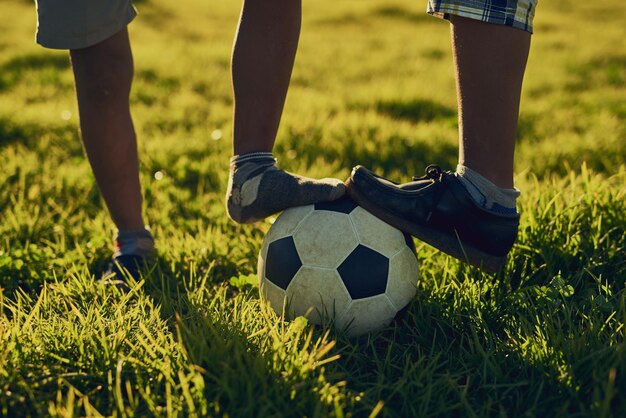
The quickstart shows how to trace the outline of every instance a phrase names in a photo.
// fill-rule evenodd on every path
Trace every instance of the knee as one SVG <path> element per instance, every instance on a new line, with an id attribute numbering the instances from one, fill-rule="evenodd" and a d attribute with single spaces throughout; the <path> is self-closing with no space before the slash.
<path id="1" fill-rule="evenodd" d="M 291 14 L 295 11 L 299 11 L 301 8 L 301 0 L 244 0 L 244 14 L 246 11 L 263 15 L 269 13 L 273 15 L 277 14 L 282 15 Z"/>
<path id="2" fill-rule="evenodd" d="M 132 55 L 129 48 L 121 48 L 117 45 L 102 43 L 88 48 L 70 51 L 75 77 L 77 92 L 82 99 L 91 100 L 102 102 L 121 99 L 127 100 L 133 77 L 133 66 Z"/>

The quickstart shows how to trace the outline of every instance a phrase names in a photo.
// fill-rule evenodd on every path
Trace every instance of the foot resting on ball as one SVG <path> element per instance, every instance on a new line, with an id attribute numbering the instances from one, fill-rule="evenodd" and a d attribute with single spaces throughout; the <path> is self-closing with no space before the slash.
<path id="1" fill-rule="evenodd" d="M 508 253 L 516 240 L 520 217 L 515 208 L 515 200 L 519 192 L 515 189 L 489 190 L 498 188 L 490 183 L 485 187 L 486 182 L 466 167 L 460 166 L 457 173 L 444 172 L 439 166 L 431 165 L 426 169 L 426 175 L 408 183 L 398 184 L 383 178 L 361 166 L 355 167 L 347 183 L 348 195 L 367 210 L 398 229 L 410 234 L 448 254 L 490 273 L 498 271 L 505 261 Z"/>
<path id="2" fill-rule="evenodd" d="M 324 201 L 334 201 L 345 194 L 345 186 L 341 180 L 329 178 L 318 180 L 304 177 L 281 170 L 276 167 L 276 160 L 270 152 L 256 152 L 236 156 L 231 159 L 229 182 L 226 198 L 227 213 L 230 218 L 239 223 L 253 223 L 290 207 L 302 206 Z"/>

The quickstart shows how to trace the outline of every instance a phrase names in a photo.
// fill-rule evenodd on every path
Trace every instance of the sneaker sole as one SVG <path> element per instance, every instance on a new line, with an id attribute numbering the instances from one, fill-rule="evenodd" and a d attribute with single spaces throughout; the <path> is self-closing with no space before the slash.
<path id="1" fill-rule="evenodd" d="M 467 245 L 463 245 L 458 236 L 453 237 L 444 234 L 440 231 L 413 223 L 391 213 L 377 205 L 372 203 L 353 186 L 352 178 L 346 181 L 347 194 L 361 206 L 372 214 L 391 225 L 419 239 L 449 255 L 480 269 L 488 273 L 496 273 L 505 263 L 507 257 L 500 257 L 488 254 L 474 247 Z"/>

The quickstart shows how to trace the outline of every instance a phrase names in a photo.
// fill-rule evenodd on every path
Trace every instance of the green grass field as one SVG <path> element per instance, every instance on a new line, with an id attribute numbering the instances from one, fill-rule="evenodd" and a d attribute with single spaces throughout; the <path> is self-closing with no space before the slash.
<path id="1" fill-rule="evenodd" d="M 310 326 L 304 318 L 283 323 L 260 300 L 255 279 L 256 257 L 269 222 L 240 227 L 227 220 L 222 201 L 226 186 L 231 132 L 230 50 L 240 5 L 236 0 L 137 1 L 141 16 L 130 26 L 137 72 L 131 98 L 139 142 L 146 216 L 158 240 L 158 261 L 130 293 L 124 294 L 94 282 L 110 256 L 114 232 L 81 147 L 71 71 L 66 52 L 45 50 L 34 43 L 35 11 L 31 0 L 2 0 L 0 27 L 0 411 L 0 416 L 248 416 L 515 417 L 626 416 L 626 94 L 625 3 L 618 0 L 595 2 L 556 0 L 540 2 L 523 95 L 516 162 L 516 184 L 521 190 L 521 232 L 507 265 L 496 277 L 486 276 L 416 241 L 422 270 L 416 298 L 403 321 L 372 335 L 353 339 Z M 422 173 L 426 164 L 436 162 L 451 170 L 456 164 L 457 127 L 448 24 L 425 14 L 425 1 L 393 0 L 306 0 L 300 48 L 275 152 L 283 168 L 311 176 L 347 177 L 353 164 L 363 164 L 399 181 Z"/>

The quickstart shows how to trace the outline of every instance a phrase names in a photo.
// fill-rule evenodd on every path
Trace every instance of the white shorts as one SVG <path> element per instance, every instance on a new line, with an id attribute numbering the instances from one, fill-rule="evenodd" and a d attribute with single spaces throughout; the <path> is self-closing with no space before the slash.
<path id="1" fill-rule="evenodd" d="M 47 48 L 60 49 L 78 49 L 91 46 L 109 38 L 124 28 L 134 19 L 137 14 L 131 0 L 36 0 L 38 20 L 36 39 L 38 43 Z"/>

